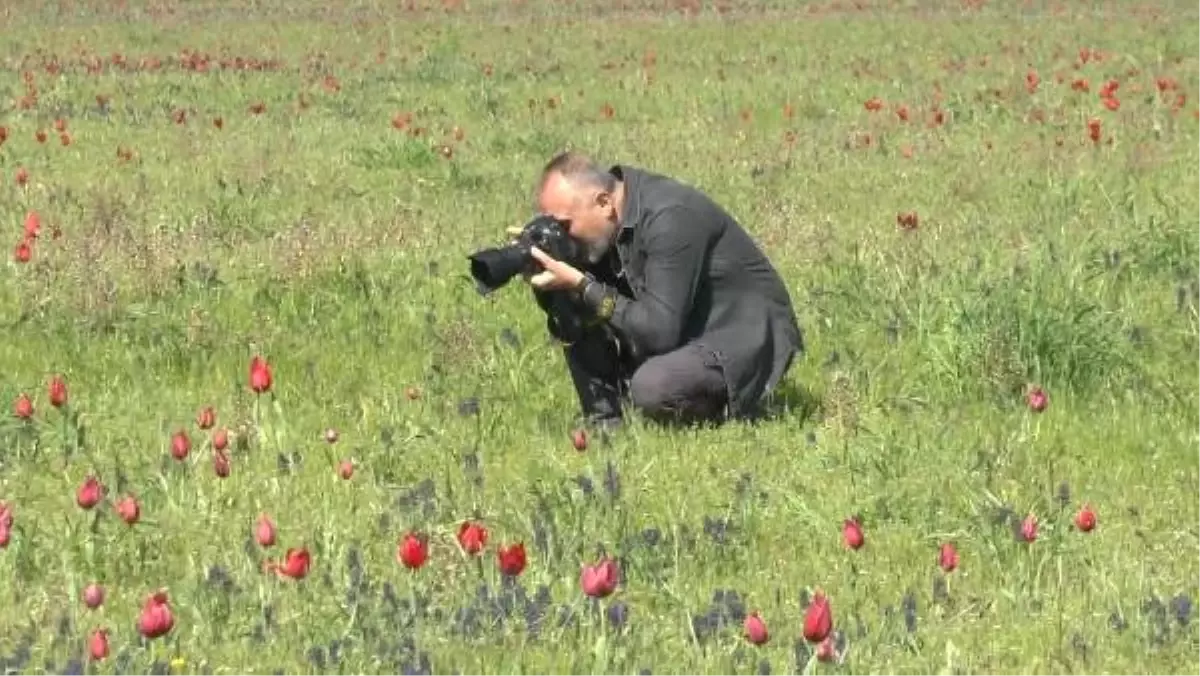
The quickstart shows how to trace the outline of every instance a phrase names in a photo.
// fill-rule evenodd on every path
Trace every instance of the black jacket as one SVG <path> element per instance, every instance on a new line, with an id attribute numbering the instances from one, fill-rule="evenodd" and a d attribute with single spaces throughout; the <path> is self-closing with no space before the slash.
<path id="1" fill-rule="evenodd" d="M 775 268 L 736 220 L 701 191 L 667 177 L 619 164 L 611 170 L 625 181 L 625 198 L 616 250 L 632 299 L 609 284 L 593 282 L 582 292 L 583 303 L 612 327 L 641 360 L 675 350 L 688 343 L 697 343 L 710 350 L 723 369 L 729 392 L 729 414 L 734 418 L 756 413 L 762 398 L 775 388 L 805 345 L 788 292 Z"/>

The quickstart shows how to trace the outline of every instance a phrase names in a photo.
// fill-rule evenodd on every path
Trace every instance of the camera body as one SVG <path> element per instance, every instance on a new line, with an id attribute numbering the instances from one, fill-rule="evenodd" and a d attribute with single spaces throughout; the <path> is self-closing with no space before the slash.
<path id="1" fill-rule="evenodd" d="M 582 248 L 579 243 L 569 235 L 569 223 L 561 221 L 547 215 L 539 215 L 526 224 L 518 238 L 518 243 L 527 253 L 529 247 L 535 246 L 553 258 L 573 266 L 579 266 L 583 263 Z M 530 255 L 531 271 L 536 272 L 541 271 L 541 267 Z"/>
<path id="2" fill-rule="evenodd" d="M 531 248 L 536 247 L 553 258 L 578 268 L 583 266 L 583 250 L 581 245 L 569 235 L 569 224 L 545 214 L 538 214 L 526 224 L 514 242 L 506 246 L 481 250 L 469 256 L 471 274 L 481 294 L 486 295 L 503 287 L 519 274 L 537 274 L 543 267 L 532 257 Z M 545 291 L 534 289 L 536 302 L 546 313 L 550 333 L 564 342 L 574 342 L 582 335 L 585 326 L 574 300 L 565 291 Z"/>

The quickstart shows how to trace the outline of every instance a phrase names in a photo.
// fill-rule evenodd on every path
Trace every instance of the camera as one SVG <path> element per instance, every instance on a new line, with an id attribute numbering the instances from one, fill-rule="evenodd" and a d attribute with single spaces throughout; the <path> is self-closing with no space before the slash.
<path id="1" fill-rule="evenodd" d="M 543 267 L 533 258 L 530 249 L 535 246 L 551 257 L 578 268 L 582 267 L 583 255 L 582 246 L 568 235 L 569 224 L 548 215 L 542 214 L 535 217 L 526 224 L 514 242 L 506 246 L 481 250 L 469 256 L 471 274 L 480 293 L 486 295 L 506 285 L 519 274 L 537 274 Z M 547 328 L 552 335 L 566 343 L 573 343 L 581 337 L 586 327 L 575 301 L 565 291 L 546 291 L 534 289 L 534 295 L 538 304 L 547 315 Z"/>
<path id="2" fill-rule="evenodd" d="M 504 247 L 481 250 L 469 256 L 471 274 L 482 293 L 487 294 L 504 286 L 514 277 L 522 273 L 536 274 L 541 271 L 541 265 L 532 257 L 530 249 L 535 246 L 554 259 L 578 267 L 581 252 L 579 244 L 568 235 L 568 224 L 548 215 L 538 215 L 526 224 L 514 243 Z"/>

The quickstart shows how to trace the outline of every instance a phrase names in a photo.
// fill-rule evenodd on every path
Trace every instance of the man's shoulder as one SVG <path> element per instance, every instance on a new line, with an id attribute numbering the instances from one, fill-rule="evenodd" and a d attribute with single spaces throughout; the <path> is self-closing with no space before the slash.
<path id="1" fill-rule="evenodd" d="M 634 179 L 645 203 L 652 203 L 666 207 L 676 204 L 683 204 L 686 199 L 698 195 L 703 195 L 699 188 L 681 179 L 662 173 L 637 167 L 625 167 L 626 175 Z"/>
<path id="2" fill-rule="evenodd" d="M 648 223 L 665 212 L 674 211 L 688 211 L 695 217 L 715 209 L 720 212 L 719 207 L 700 188 L 685 181 L 662 173 L 637 167 L 623 166 L 628 188 L 632 188 L 636 193 L 636 198 L 641 223 Z"/>

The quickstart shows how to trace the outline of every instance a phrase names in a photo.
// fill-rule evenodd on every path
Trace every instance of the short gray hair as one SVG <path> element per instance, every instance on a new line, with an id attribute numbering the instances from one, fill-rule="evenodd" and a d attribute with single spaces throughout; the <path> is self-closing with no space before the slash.
<path id="1" fill-rule="evenodd" d="M 558 153 L 544 166 L 538 185 L 539 192 L 551 175 L 556 173 L 562 176 L 574 185 L 592 187 L 608 192 L 614 191 L 617 184 L 617 179 L 606 166 L 596 161 L 587 155 L 577 151 L 569 150 Z"/>

